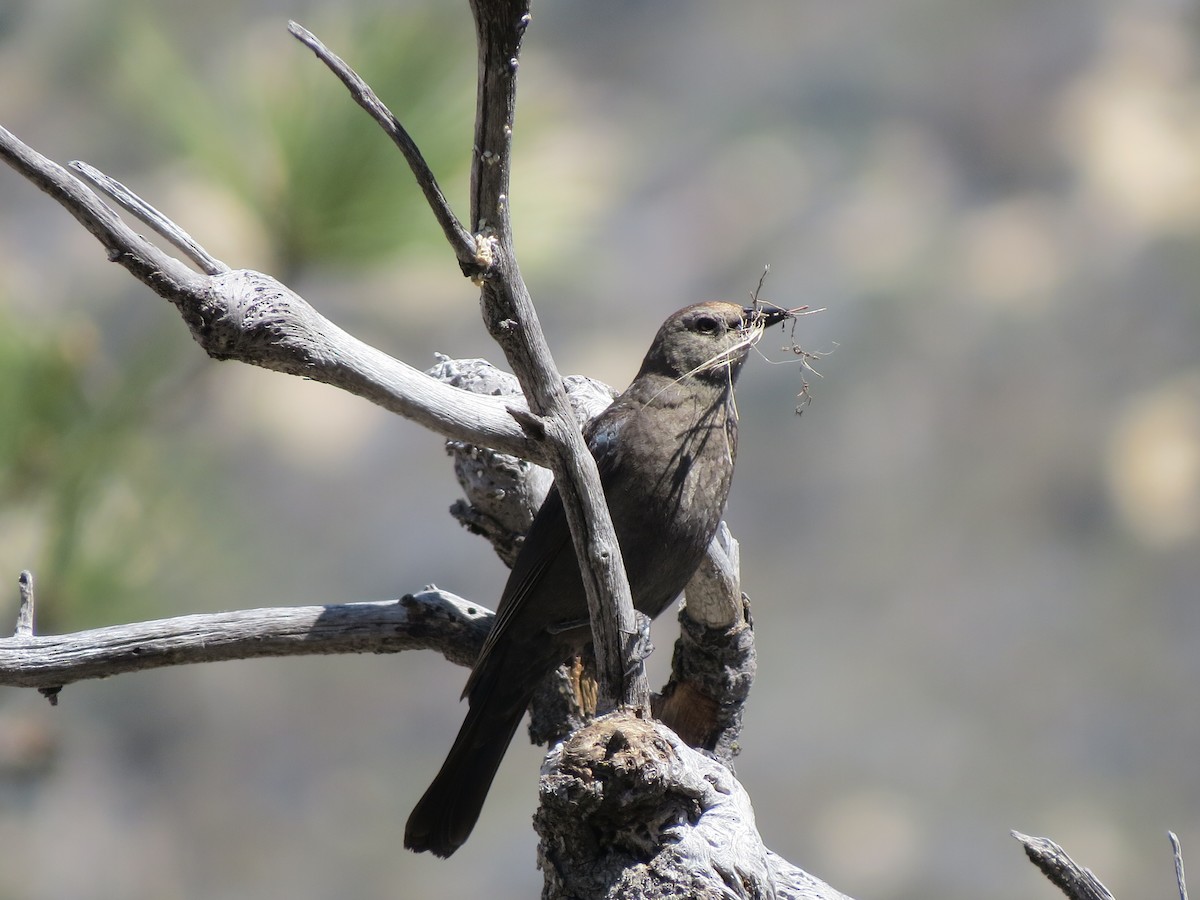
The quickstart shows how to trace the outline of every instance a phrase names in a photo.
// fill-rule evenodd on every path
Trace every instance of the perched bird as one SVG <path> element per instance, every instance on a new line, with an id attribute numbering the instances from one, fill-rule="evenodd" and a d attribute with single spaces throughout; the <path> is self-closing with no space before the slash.
<path id="1" fill-rule="evenodd" d="M 684 308 L 670 316 L 659 330 L 632 384 L 584 430 L 588 445 L 595 458 L 624 561 L 635 608 L 653 618 L 683 591 L 702 559 L 722 517 L 733 471 L 738 434 L 732 386 L 762 328 L 785 319 L 787 312 L 757 310 L 726 302 L 708 302 Z M 408 819 L 404 846 L 446 857 L 467 841 L 500 763 L 539 681 L 586 645 L 591 637 L 585 592 L 559 493 L 552 488 L 532 523 L 499 602 L 495 622 L 465 687 L 470 709 L 443 767 Z"/>

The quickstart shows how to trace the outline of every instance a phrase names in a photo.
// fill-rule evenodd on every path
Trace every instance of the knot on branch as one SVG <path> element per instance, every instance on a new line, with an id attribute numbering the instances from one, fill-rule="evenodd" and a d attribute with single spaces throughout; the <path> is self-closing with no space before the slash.
<path id="1" fill-rule="evenodd" d="M 477 233 L 474 237 L 474 264 L 469 273 L 464 267 L 464 274 L 469 274 L 475 286 L 482 286 L 486 278 L 490 273 L 495 263 L 498 253 L 498 243 L 496 237 L 491 234 Z"/>
<path id="2" fill-rule="evenodd" d="M 535 826 L 540 836 L 539 863 L 546 876 L 546 895 L 618 898 L 673 896 L 706 897 L 766 897 L 772 892 L 766 852 L 754 827 L 748 798 L 725 768 L 686 747 L 668 728 L 623 712 L 599 718 L 551 752 L 544 769 Z"/>
<path id="3" fill-rule="evenodd" d="M 466 496 L 450 506 L 451 515 L 471 532 L 486 537 L 507 566 L 511 567 L 535 515 L 550 487 L 553 477 L 548 469 L 518 457 L 462 441 L 446 441 L 446 447 L 454 462 L 455 475 Z M 520 386 L 515 376 L 482 359 L 455 360 L 438 353 L 438 363 L 425 373 L 438 380 L 473 393 L 494 396 L 521 396 Z"/>
<path id="4" fill-rule="evenodd" d="M 570 817 L 572 809 L 580 827 L 565 832 L 558 828 L 542 832 L 542 850 L 555 856 L 578 853 L 581 847 L 594 841 L 609 856 L 617 854 L 644 861 L 651 858 L 664 841 L 664 832 L 676 825 L 695 822 L 701 811 L 696 797 L 672 789 L 670 773 L 677 761 L 671 744 L 654 724 L 621 712 L 601 718 L 575 733 L 555 751 L 542 780 L 540 820 L 547 821 L 558 812 Z"/>
<path id="5" fill-rule="evenodd" d="M 302 298 L 273 277 L 251 270 L 235 270 L 210 277 L 208 288 L 201 302 L 180 309 L 193 336 L 210 357 L 220 360 L 236 360 L 295 374 L 302 374 L 306 364 L 323 355 L 328 348 L 322 339 L 327 329 L 334 327 Z"/>
<path id="6" fill-rule="evenodd" d="M 467 529 L 486 538 L 504 562 L 511 568 L 527 531 L 553 480 L 549 470 L 528 460 L 463 441 L 450 440 L 446 446 L 454 461 L 454 472 L 466 496 L 451 505 L 451 514 Z M 482 359 L 454 359 L 438 353 L 437 364 L 425 372 L 438 381 L 476 394 L 519 398 L 523 397 L 517 377 Z M 572 375 L 563 379 L 577 421 L 582 426 L 609 405 L 617 392 L 611 387 L 591 378 Z"/>

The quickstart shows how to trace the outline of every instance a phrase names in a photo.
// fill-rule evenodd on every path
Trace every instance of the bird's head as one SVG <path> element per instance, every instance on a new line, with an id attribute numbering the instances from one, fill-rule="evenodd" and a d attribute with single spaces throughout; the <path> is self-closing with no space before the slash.
<path id="1" fill-rule="evenodd" d="M 722 301 L 712 301 L 686 307 L 672 314 L 660 328 L 638 374 L 657 374 L 676 379 L 694 378 L 728 384 L 737 375 L 751 348 L 761 336 L 765 328 L 784 320 L 789 314 L 782 310 L 762 310 Z"/>

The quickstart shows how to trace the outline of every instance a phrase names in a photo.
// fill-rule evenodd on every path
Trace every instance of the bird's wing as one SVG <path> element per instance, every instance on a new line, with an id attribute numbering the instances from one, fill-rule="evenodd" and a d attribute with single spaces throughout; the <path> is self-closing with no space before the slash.
<path id="1" fill-rule="evenodd" d="M 552 485 L 525 538 L 524 547 L 515 561 L 497 608 L 495 620 L 477 659 L 463 692 L 463 697 L 469 693 L 487 662 L 525 606 L 527 598 L 534 592 L 545 574 L 562 553 L 574 553 L 567 519 L 557 487 Z M 590 423 L 584 432 L 589 448 L 596 460 L 602 484 L 606 483 L 618 460 L 618 434 L 620 417 L 613 415 L 615 404 Z M 546 622 L 548 628 L 558 623 Z"/>
<path id="2" fill-rule="evenodd" d="M 569 528 L 557 489 L 552 486 L 525 538 L 524 548 L 516 559 L 497 608 L 495 620 L 480 652 L 462 695 L 467 695 L 497 645 L 501 643 L 511 624 L 517 619 L 526 599 L 536 588 L 545 573 L 561 552 L 572 552 Z"/>

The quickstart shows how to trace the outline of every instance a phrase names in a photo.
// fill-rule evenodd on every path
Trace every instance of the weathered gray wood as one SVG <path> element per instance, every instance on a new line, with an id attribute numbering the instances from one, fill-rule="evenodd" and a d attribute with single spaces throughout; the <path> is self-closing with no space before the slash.
<path id="1" fill-rule="evenodd" d="M 86 184 L 0 127 L 0 158 L 59 203 L 102 243 L 110 258 L 175 306 L 197 342 L 213 359 L 237 361 L 326 383 L 364 398 L 444 436 L 487 446 L 532 459 L 542 458 L 543 448 L 528 439 L 508 410 L 525 408 L 522 400 L 480 396 L 442 384 L 345 332 L 319 313 L 300 296 L 272 277 L 252 270 L 234 270 L 216 259 L 223 272 L 202 274 L 166 254 L 131 229 Z M 132 201 L 142 201 L 130 192 Z"/>
<path id="2" fill-rule="evenodd" d="M 506 565 L 512 566 L 522 541 L 553 480 L 553 474 L 544 467 L 516 456 L 462 441 L 447 441 L 447 448 L 453 458 L 455 474 L 466 496 L 451 507 L 451 514 L 470 530 L 487 538 Z M 523 398 L 517 377 L 482 359 L 457 360 L 439 354 L 439 363 L 426 373 L 456 388 L 487 396 Z M 564 384 L 577 424 L 582 427 L 609 405 L 617 392 L 599 381 L 581 376 L 566 376 Z"/>
<path id="3" fill-rule="evenodd" d="M 1039 870 L 1071 900 L 1114 900 L 1113 895 L 1090 870 L 1079 866 L 1056 842 L 1044 837 L 1034 837 L 1012 830 L 1011 835 L 1022 843 L 1029 858 Z"/>
<path id="4" fill-rule="evenodd" d="M 768 851 L 757 831 L 749 796 L 724 766 L 690 748 L 665 726 L 623 712 L 599 718 L 570 736 L 550 753 L 542 771 L 539 809 L 534 820 L 539 836 L 539 863 L 547 878 L 542 898 L 581 897 L 632 900 L 648 897 L 735 898 L 787 897 L 802 900 L 848 900 L 845 895 Z"/>
<path id="5" fill-rule="evenodd" d="M 279 607 L 193 615 L 94 629 L 62 635 L 18 635 L 0 640 L 0 685 L 51 690 L 74 682 L 167 666 L 263 657 L 342 653 L 391 653 L 413 649 L 433 649 L 459 665 L 471 665 L 491 625 L 492 611 L 450 593 L 431 587 L 398 600 L 299 607 Z"/>
<path id="6" fill-rule="evenodd" d="M 1172 848 L 1175 867 L 1176 879 L 1180 900 L 1188 900 L 1188 896 L 1182 852 L 1182 848 L 1179 840 L 1176 834 L 1172 831 L 1168 831 L 1168 835 Z"/>
<path id="7" fill-rule="evenodd" d="M 475 136 L 471 180 L 471 219 L 485 267 L 479 277 L 484 324 L 503 351 L 518 379 L 532 415 L 517 417 L 528 435 L 543 446 L 543 460 L 554 473 L 576 551 L 587 599 L 602 697 L 623 706 L 649 709 L 649 690 L 643 666 L 633 650 L 638 632 L 630 590 L 619 546 L 604 497 L 597 468 L 578 427 L 517 262 L 511 228 L 509 183 L 520 48 L 530 20 L 530 0 L 472 0 L 479 59 Z"/>

